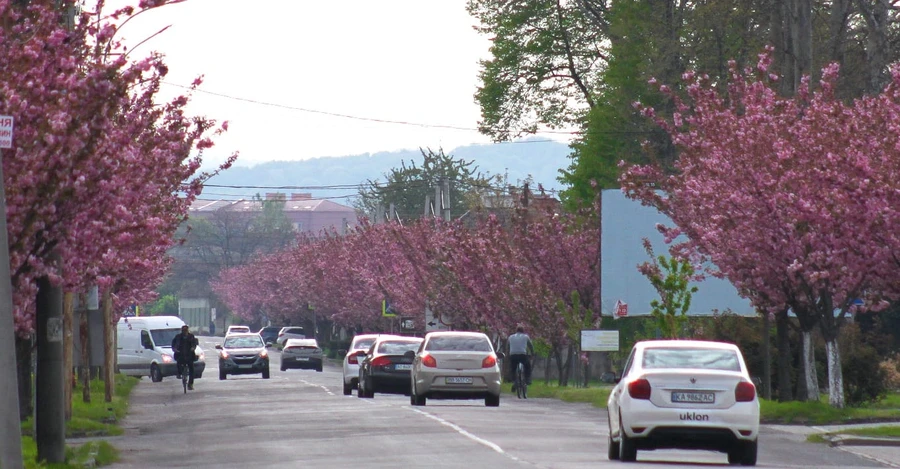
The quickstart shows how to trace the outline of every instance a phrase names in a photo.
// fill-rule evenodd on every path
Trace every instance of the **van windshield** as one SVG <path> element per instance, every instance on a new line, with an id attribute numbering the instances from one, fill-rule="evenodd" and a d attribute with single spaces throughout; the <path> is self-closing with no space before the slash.
<path id="1" fill-rule="evenodd" d="M 171 329 L 155 329 L 150 331 L 154 344 L 158 347 L 170 347 L 173 339 L 180 333 L 180 328 L 173 328 Z"/>

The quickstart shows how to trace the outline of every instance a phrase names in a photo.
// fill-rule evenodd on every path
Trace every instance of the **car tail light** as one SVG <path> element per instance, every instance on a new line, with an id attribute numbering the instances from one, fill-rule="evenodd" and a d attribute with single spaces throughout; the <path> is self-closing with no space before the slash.
<path id="1" fill-rule="evenodd" d="M 358 355 L 354 353 L 348 356 L 348 364 L 358 364 Z"/>
<path id="2" fill-rule="evenodd" d="M 485 357 L 482 363 L 482 368 L 489 368 L 494 367 L 497 363 L 496 358 L 492 355 L 488 355 L 490 356 Z"/>
<path id="3" fill-rule="evenodd" d="M 735 398 L 736 402 L 749 402 L 754 400 L 756 396 L 756 392 L 755 387 L 751 382 L 742 381 L 737 384 L 735 391 Z"/>
<path id="4" fill-rule="evenodd" d="M 424 355 L 422 359 L 422 364 L 427 367 L 437 367 L 436 360 L 433 356 L 429 355 Z"/>
<path id="5" fill-rule="evenodd" d="M 634 399 L 650 399 L 651 391 L 651 386 L 648 380 L 644 378 L 633 381 L 628 384 L 628 391 L 630 396 Z"/>
<path id="6" fill-rule="evenodd" d="M 388 357 L 382 356 L 372 359 L 371 366 L 386 366 L 391 364 L 391 360 Z"/>

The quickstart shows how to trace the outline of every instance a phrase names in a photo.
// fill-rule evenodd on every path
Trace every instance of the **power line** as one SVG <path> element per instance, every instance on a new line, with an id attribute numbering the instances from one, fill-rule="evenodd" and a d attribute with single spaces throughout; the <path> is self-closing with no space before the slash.
<path id="1" fill-rule="evenodd" d="M 163 81 L 162 84 L 237 101 L 277 108 L 310 113 L 355 120 L 388 124 L 413 126 L 425 128 L 434 128 L 475 132 L 481 132 L 479 128 L 442 124 L 432 124 L 359 116 L 300 107 L 263 101 L 226 94 Z M 563 135 L 581 135 L 582 131 L 548 130 L 540 130 L 540 133 Z M 529 140 L 510 142 L 495 142 L 498 143 L 540 143 L 557 142 L 554 140 L 549 139 L 541 141 Z"/>

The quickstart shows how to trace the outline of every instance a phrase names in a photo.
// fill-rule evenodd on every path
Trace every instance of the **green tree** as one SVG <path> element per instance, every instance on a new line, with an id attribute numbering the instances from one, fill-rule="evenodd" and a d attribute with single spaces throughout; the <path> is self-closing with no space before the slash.
<path id="1" fill-rule="evenodd" d="M 458 216 L 465 212 L 472 200 L 472 196 L 490 190 L 495 179 L 480 173 L 472 161 L 457 159 L 440 149 L 436 152 L 430 149 L 419 149 L 424 159 L 420 167 L 414 161 L 402 162 L 400 168 L 394 168 L 384 175 L 385 182 L 369 180 L 360 187 L 358 197 L 354 202 L 354 207 L 365 213 L 374 214 L 379 209 L 387 211 L 392 203 L 397 217 L 403 221 L 419 218 L 426 212 L 426 197 L 434 203 L 435 189 L 445 179 L 449 181 L 450 207 L 451 215 Z"/>
<path id="2" fill-rule="evenodd" d="M 147 307 L 147 314 L 152 316 L 165 315 L 178 315 L 179 311 L 178 298 L 174 295 L 168 294 L 159 297 L 156 301 Z"/>
<path id="3" fill-rule="evenodd" d="M 688 260 L 680 259 L 674 257 L 656 256 L 649 241 L 644 237 L 644 247 L 651 260 L 639 266 L 639 270 L 646 276 L 660 296 L 660 299 L 651 301 L 651 314 L 662 337 L 672 339 L 681 337 L 688 320 L 687 313 L 690 308 L 692 295 L 699 289 L 695 286 L 690 286 L 690 282 L 694 275 L 694 269 Z"/>

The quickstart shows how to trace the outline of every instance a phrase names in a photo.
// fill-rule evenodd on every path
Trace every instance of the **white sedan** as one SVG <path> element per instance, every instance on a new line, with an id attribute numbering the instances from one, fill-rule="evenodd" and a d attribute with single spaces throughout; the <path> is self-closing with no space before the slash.
<path id="1" fill-rule="evenodd" d="M 756 466 L 759 423 L 759 404 L 757 394 L 739 348 L 729 343 L 687 340 L 651 340 L 636 343 L 627 359 L 623 373 L 610 395 L 608 402 L 609 430 L 609 460 L 636 461 L 637 450 L 670 449 L 694 449 L 727 452 L 729 464 Z"/>

